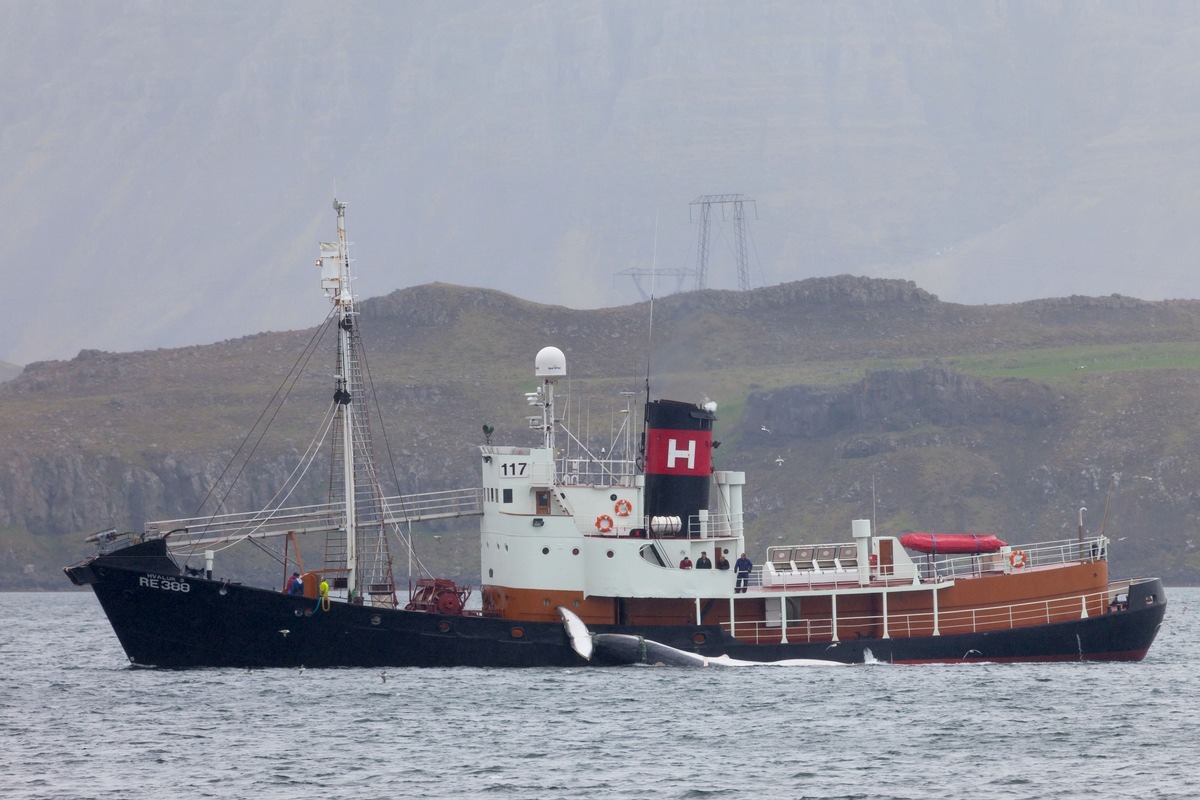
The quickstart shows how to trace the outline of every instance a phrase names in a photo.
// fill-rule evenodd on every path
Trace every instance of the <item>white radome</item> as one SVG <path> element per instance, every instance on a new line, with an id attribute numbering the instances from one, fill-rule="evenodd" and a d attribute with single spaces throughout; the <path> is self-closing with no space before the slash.
<path id="1" fill-rule="evenodd" d="M 557 378 L 566 376 L 566 361 L 564 353 L 558 347 L 546 346 L 539 351 L 535 359 L 535 376 L 541 378 Z"/>

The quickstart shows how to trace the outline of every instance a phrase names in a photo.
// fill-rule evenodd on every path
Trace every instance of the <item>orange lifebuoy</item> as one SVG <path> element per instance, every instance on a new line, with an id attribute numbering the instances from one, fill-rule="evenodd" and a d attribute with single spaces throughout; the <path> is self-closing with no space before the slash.
<path id="1" fill-rule="evenodd" d="M 617 515 L 622 517 L 627 516 L 632 512 L 632 505 L 630 501 L 626 499 L 618 499 L 615 505 L 615 512 Z"/>
<path id="2" fill-rule="evenodd" d="M 1019 549 L 1012 552 L 1010 556 L 1010 563 L 1013 568 L 1018 569 L 1024 568 L 1027 563 L 1027 554 L 1022 550 Z"/>
<path id="3" fill-rule="evenodd" d="M 596 520 L 595 525 L 598 530 L 603 533 L 610 532 L 613 528 L 614 523 L 613 518 L 606 514 L 601 514 Z"/>

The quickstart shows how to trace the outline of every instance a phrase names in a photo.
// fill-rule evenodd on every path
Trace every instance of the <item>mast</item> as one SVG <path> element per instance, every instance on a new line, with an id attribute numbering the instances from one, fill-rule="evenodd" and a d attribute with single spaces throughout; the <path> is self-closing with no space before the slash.
<path id="1" fill-rule="evenodd" d="M 330 500 L 343 505 L 344 516 L 336 532 L 325 536 L 325 572 L 331 579 L 331 594 L 349 602 L 396 608 L 398 601 L 384 510 L 384 495 L 374 463 L 366 375 L 366 365 L 350 273 L 349 244 L 346 240 L 346 204 L 334 199 L 334 209 L 337 213 L 337 242 L 321 242 L 319 263 L 322 268 L 322 288 L 333 303 L 337 321 L 337 354 L 334 397 L 336 406 L 330 475 Z"/>
<path id="2" fill-rule="evenodd" d="M 347 592 L 352 594 L 356 585 L 356 564 L 357 524 L 354 425 L 355 406 L 353 402 L 354 388 L 351 384 L 353 354 L 351 333 L 354 325 L 354 311 L 345 225 L 346 204 L 334 199 L 333 207 L 337 214 L 337 264 L 339 272 L 339 284 L 333 300 L 338 316 L 338 353 L 336 401 L 340 407 L 343 454 L 342 466 L 345 496 L 345 517 Z"/>
<path id="3" fill-rule="evenodd" d="M 555 439 L 555 428 L 557 424 L 554 395 L 554 388 L 558 379 L 566 376 L 566 363 L 565 356 L 559 348 L 548 346 L 539 351 L 535 359 L 535 376 L 542 379 L 542 385 L 534 392 L 526 394 L 530 405 L 539 405 L 541 409 L 541 428 L 543 436 L 543 447 L 549 450 L 551 463 L 556 464 Z"/>
<path id="4" fill-rule="evenodd" d="M 334 401 L 336 405 L 330 485 L 331 500 L 344 502 L 344 517 L 337 531 L 326 536 L 325 570 L 331 577 L 332 594 L 350 602 L 393 607 L 397 604 L 394 576 L 385 520 L 383 492 L 374 466 L 362 345 L 352 287 L 345 224 L 345 203 L 334 200 L 333 207 L 337 214 L 337 242 L 321 244 L 322 287 L 335 306 L 338 333 Z"/>

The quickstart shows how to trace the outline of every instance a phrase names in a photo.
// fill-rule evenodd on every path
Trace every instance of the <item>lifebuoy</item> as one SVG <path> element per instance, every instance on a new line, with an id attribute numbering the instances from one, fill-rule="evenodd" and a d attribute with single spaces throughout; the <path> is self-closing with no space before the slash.
<path id="1" fill-rule="evenodd" d="M 618 499 L 615 505 L 615 512 L 617 515 L 622 517 L 627 516 L 632 512 L 632 505 L 630 501 L 626 499 Z"/>
<path id="2" fill-rule="evenodd" d="M 1014 550 L 1010 555 L 1010 563 L 1013 568 L 1020 569 L 1026 566 L 1027 562 L 1027 554 L 1022 550 Z"/>
<path id="3" fill-rule="evenodd" d="M 603 533 L 611 532 L 614 523 L 613 518 L 606 514 L 598 516 L 595 523 L 596 528 Z"/>

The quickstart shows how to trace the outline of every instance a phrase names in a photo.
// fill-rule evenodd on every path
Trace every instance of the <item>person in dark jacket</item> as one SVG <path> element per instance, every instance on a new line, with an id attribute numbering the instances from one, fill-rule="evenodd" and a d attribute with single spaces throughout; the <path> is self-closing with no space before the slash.
<path id="1" fill-rule="evenodd" d="M 753 569 L 753 564 L 744 551 L 735 563 L 735 571 L 736 575 L 735 588 L 735 593 L 745 593 L 747 590 L 749 577 Z"/>
<path id="2" fill-rule="evenodd" d="M 702 551 L 701 555 L 697 560 L 695 564 L 695 569 L 712 569 L 712 562 L 708 557 L 706 551 Z"/>

